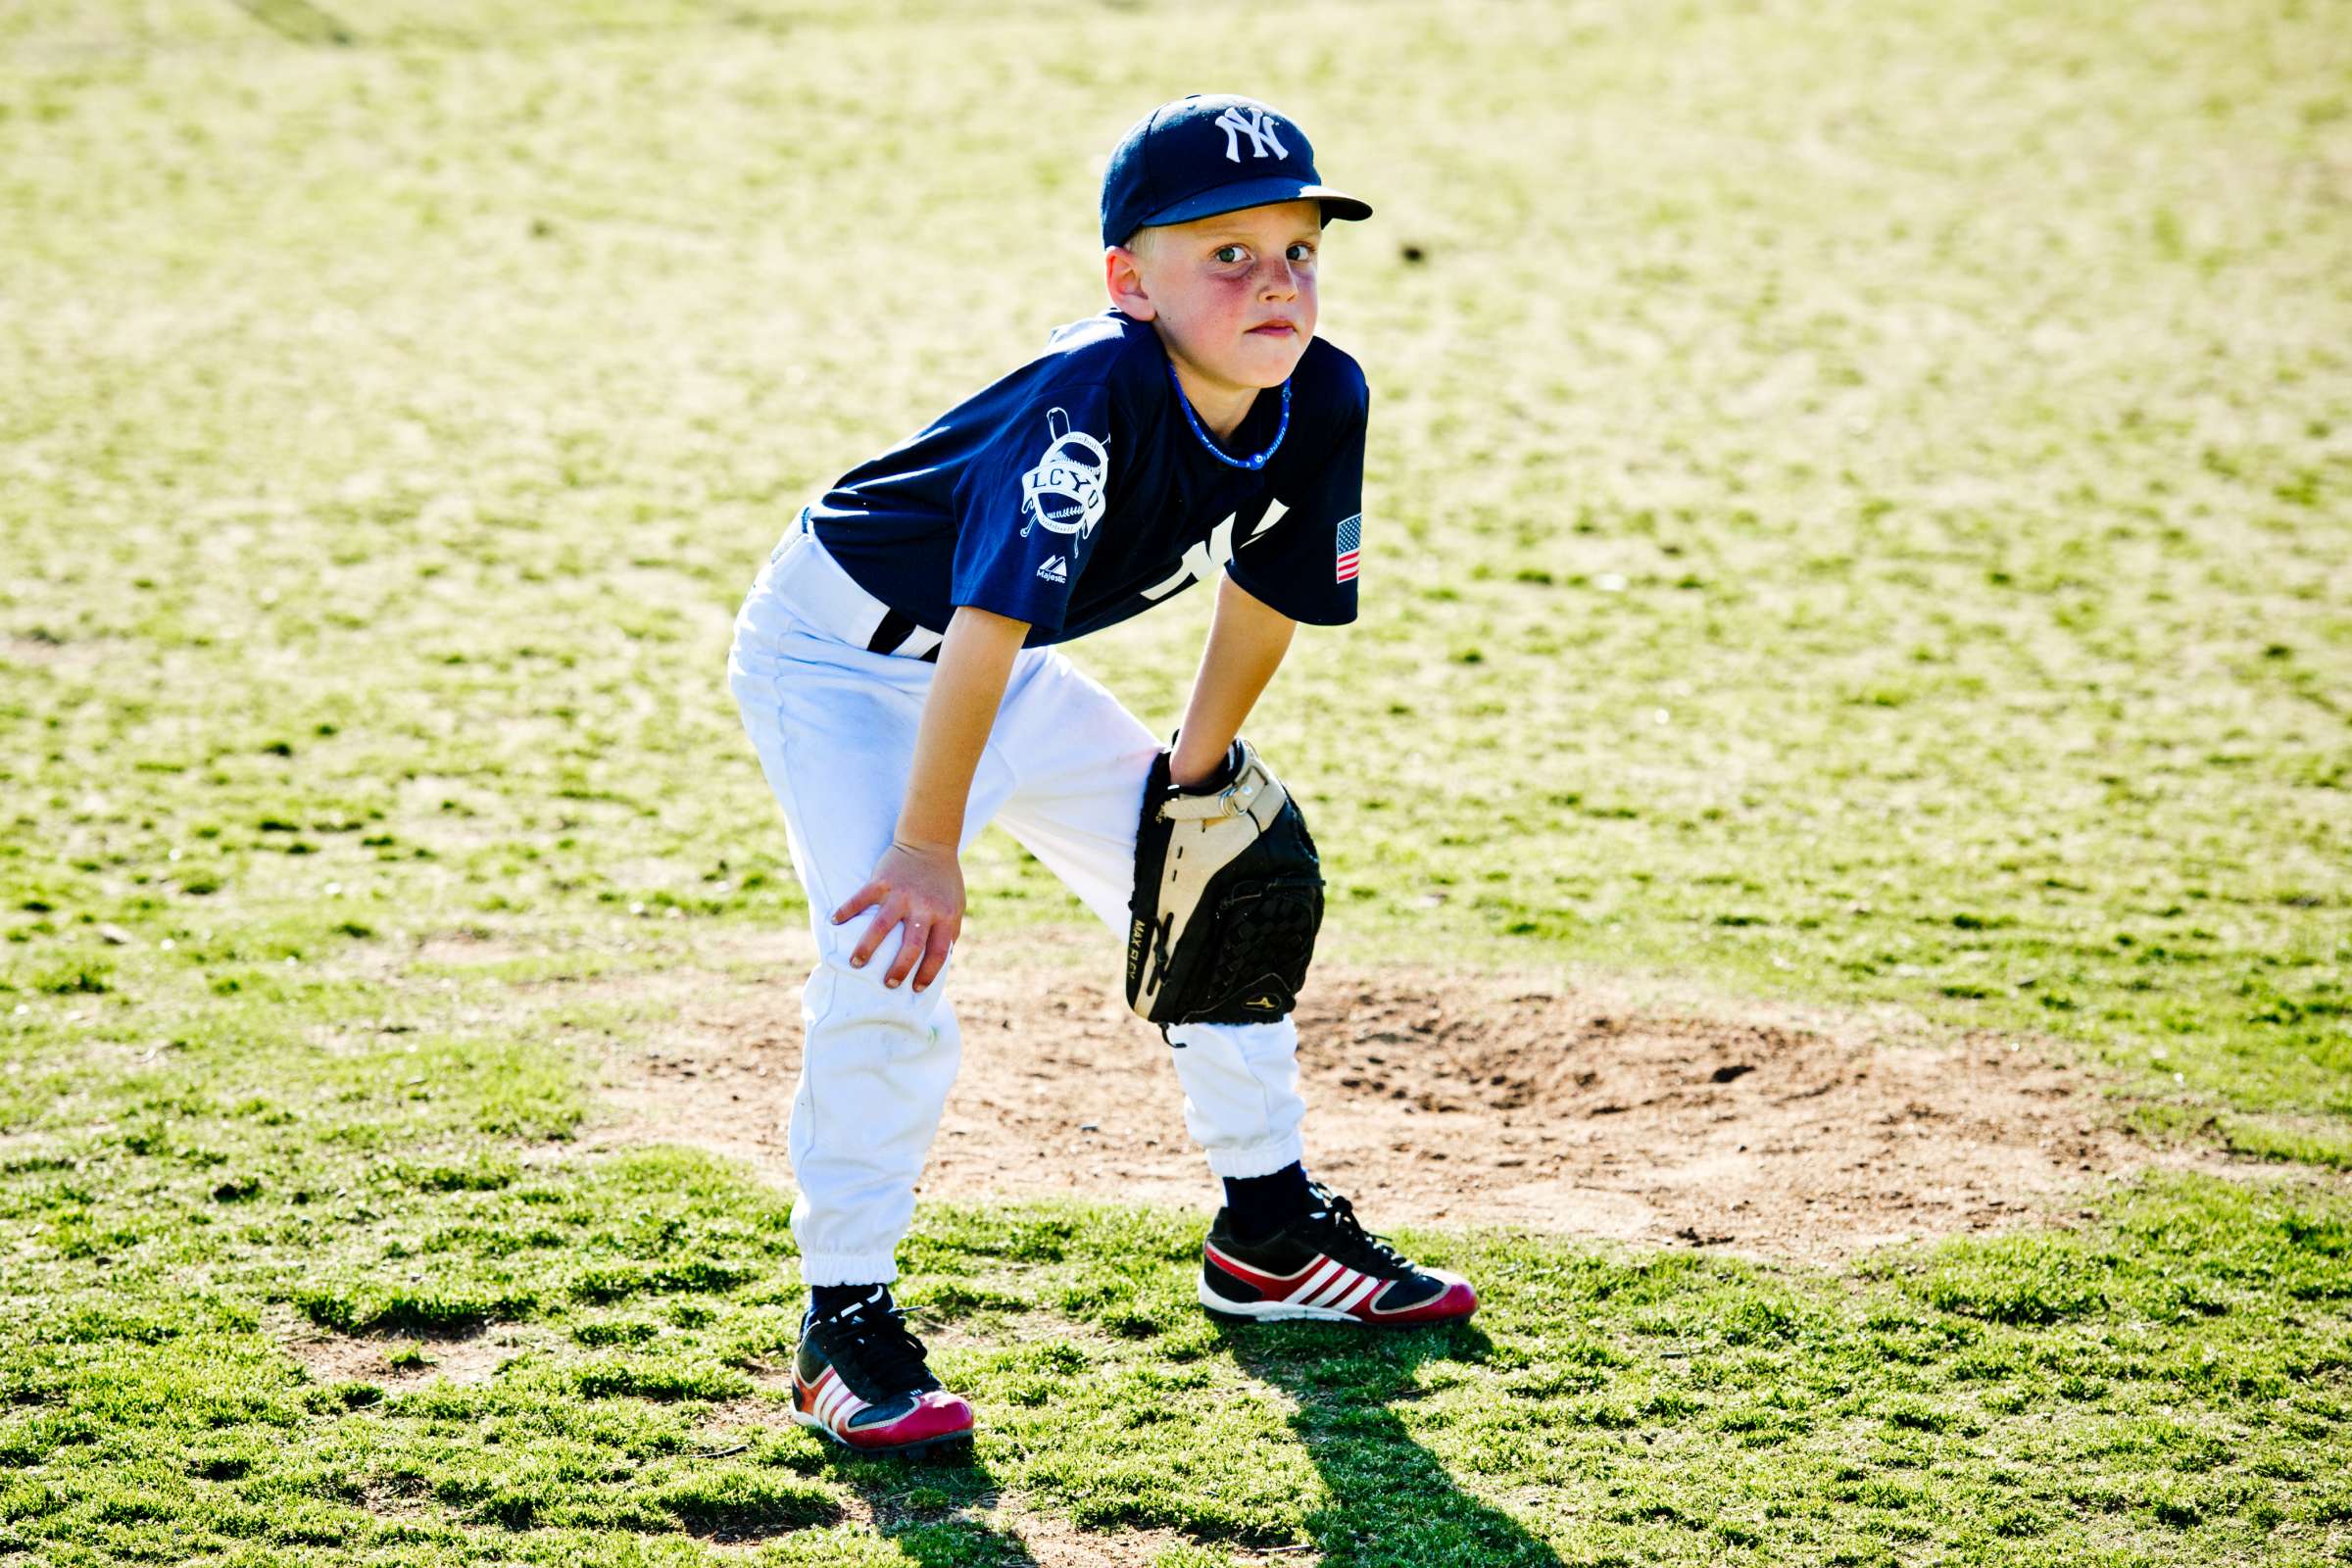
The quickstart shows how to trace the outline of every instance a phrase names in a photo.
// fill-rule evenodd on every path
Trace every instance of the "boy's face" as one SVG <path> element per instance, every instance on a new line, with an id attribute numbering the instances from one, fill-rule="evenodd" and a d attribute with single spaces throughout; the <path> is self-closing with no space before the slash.
<path id="1" fill-rule="evenodd" d="M 1106 279 L 1113 302 L 1128 316 L 1154 322 L 1171 356 L 1202 382 L 1226 393 L 1276 386 L 1289 377 L 1312 336 L 1317 320 L 1316 271 L 1321 233 L 1320 206 L 1302 198 L 1138 231 L 1132 247 L 1111 247 L 1106 254 Z"/>

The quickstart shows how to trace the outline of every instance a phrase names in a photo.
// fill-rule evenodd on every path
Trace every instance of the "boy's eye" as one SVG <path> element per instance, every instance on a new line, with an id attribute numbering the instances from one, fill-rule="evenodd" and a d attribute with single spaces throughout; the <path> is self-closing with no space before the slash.
<path id="1" fill-rule="evenodd" d="M 1296 242 L 1289 247 L 1290 259 L 1294 261 L 1311 261 L 1315 254 L 1315 248 L 1310 242 Z"/>
<path id="2" fill-rule="evenodd" d="M 1218 247 L 1212 254 L 1212 259 L 1220 263 L 1232 263 L 1240 261 L 1244 255 L 1243 248 L 1237 245 L 1229 244 Z"/>

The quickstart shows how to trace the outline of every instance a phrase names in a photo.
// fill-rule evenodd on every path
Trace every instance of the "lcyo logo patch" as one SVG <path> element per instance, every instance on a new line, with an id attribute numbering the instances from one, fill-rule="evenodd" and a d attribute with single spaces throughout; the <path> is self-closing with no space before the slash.
<path id="1" fill-rule="evenodd" d="M 1071 429 L 1066 410 L 1056 407 L 1047 413 L 1052 440 L 1035 466 L 1021 478 L 1023 505 L 1027 518 L 1020 533 L 1026 537 L 1035 523 L 1057 533 L 1087 535 L 1098 524 L 1105 512 L 1108 463 L 1106 443 L 1085 432 Z"/>

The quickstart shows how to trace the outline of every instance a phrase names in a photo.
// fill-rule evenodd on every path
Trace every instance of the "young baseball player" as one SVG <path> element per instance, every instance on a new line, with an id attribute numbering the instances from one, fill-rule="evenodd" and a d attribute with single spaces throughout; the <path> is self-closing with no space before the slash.
<path id="1" fill-rule="evenodd" d="M 1319 182 L 1309 141 L 1296 123 L 1248 98 L 1193 96 L 1159 107 L 1131 129 L 1110 156 L 1100 202 L 1109 310 L 1054 330 L 1044 353 L 841 479 L 798 517 L 763 567 L 736 622 L 729 682 L 783 814 L 820 956 L 804 993 L 805 1057 L 789 1119 L 789 1152 L 800 1192 L 791 1218 L 810 1295 L 795 1364 L 796 1418 L 856 1449 L 904 1451 L 969 1437 L 972 1410 L 934 1377 L 889 1294 L 917 1181 L 959 1060 L 959 1036 L 943 982 L 965 910 L 958 854 L 991 819 L 1001 822 L 1129 944 L 1131 968 L 1155 961 L 1166 985 L 1172 917 L 1140 916 L 1139 831 L 1161 849 L 1178 828 L 1240 827 L 1249 841 L 1285 795 L 1237 733 L 1301 622 L 1338 626 L 1355 618 L 1367 388 L 1354 360 L 1314 336 L 1322 227 L 1371 208 Z M 1184 1093 L 1184 1116 L 1227 1198 L 1204 1244 L 1200 1301 L 1226 1318 L 1429 1324 L 1467 1317 L 1477 1300 L 1466 1280 L 1405 1260 L 1304 1172 L 1291 996 L 1305 961 L 1162 1026 Z M 1137 614 L 1214 577 L 1213 625 L 1172 751 L 1053 646 Z M 1259 881 L 1185 928 L 1248 927 L 1275 947 L 1287 939 Z M 1313 861 L 1296 807 L 1284 806 L 1298 852 Z"/>

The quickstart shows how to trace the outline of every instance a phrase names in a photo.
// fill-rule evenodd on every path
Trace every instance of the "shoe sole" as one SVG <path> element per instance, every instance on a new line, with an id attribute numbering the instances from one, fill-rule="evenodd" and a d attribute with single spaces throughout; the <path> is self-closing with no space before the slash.
<path id="1" fill-rule="evenodd" d="M 1213 1319 L 1236 1324 L 1283 1321 L 1324 1321 L 1386 1329 L 1423 1328 L 1443 1325 L 1445 1321 L 1370 1318 L 1360 1317 L 1343 1310 L 1280 1301 L 1239 1302 L 1217 1296 L 1203 1280 L 1197 1282 L 1197 1293 L 1202 1309 Z"/>
<path id="2" fill-rule="evenodd" d="M 788 1412 L 793 1422 L 815 1432 L 851 1452 L 859 1454 L 909 1456 L 951 1446 L 972 1443 L 974 1434 L 971 1429 L 940 1435 L 904 1444 L 863 1446 L 851 1443 L 814 1415 L 795 1410 Z"/>

